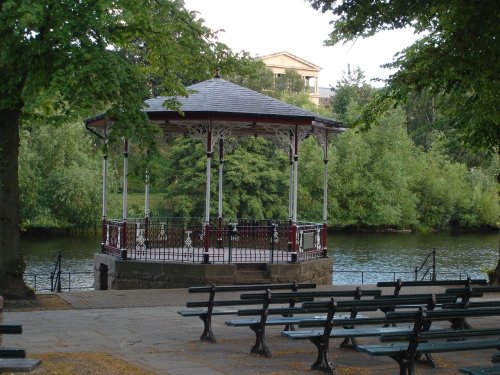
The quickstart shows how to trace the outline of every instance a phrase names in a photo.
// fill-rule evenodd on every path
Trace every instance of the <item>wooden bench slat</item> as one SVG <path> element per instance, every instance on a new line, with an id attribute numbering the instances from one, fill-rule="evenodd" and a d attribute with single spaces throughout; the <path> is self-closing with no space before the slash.
<path id="1" fill-rule="evenodd" d="M 220 301 L 215 301 L 211 302 L 207 301 L 193 302 L 188 302 L 186 303 L 186 307 L 191 308 L 203 307 L 207 307 L 211 305 L 215 307 L 220 306 L 228 306 L 251 305 L 262 305 L 262 301 L 260 300 L 222 300 Z M 281 302 L 283 301 L 278 301 Z"/>
<path id="2" fill-rule="evenodd" d="M 383 333 L 395 332 L 396 333 L 404 333 L 411 332 L 412 327 L 409 326 L 405 327 L 377 327 L 365 328 L 341 329 L 333 330 L 330 334 L 330 338 L 362 337 L 369 337 L 378 336 Z M 323 330 L 313 330 L 309 331 L 282 331 L 282 335 L 291 339 L 294 340 L 310 339 L 314 337 L 318 337 L 323 335 Z"/>
<path id="3" fill-rule="evenodd" d="M 314 292 L 307 291 L 303 292 L 297 291 L 299 292 L 291 292 L 285 293 L 281 292 L 273 293 L 271 298 L 294 298 L 307 297 L 311 298 L 332 297 L 353 297 L 356 295 L 356 291 L 312 291 Z M 240 299 L 264 299 L 267 295 L 264 293 L 247 293 L 245 294 L 241 294 Z M 361 290 L 361 296 L 381 296 L 381 290 Z"/>
<path id="4" fill-rule="evenodd" d="M 421 340 L 425 340 L 440 339 L 440 338 L 447 339 L 468 338 L 470 337 L 500 335 L 500 329 L 474 329 L 458 330 L 450 329 L 435 331 L 429 331 L 421 332 L 420 335 Z M 393 341 L 398 341 L 409 340 L 412 336 L 412 332 L 408 332 L 407 334 L 389 333 L 381 335 L 380 339 L 382 342 Z"/>
<path id="5" fill-rule="evenodd" d="M 228 285 L 212 286 L 197 286 L 189 287 L 188 290 L 189 293 L 206 293 L 211 292 L 212 288 L 217 292 L 244 291 L 261 290 L 271 289 L 272 290 L 291 289 L 295 286 L 292 282 L 288 284 L 259 284 L 237 285 Z M 299 283 L 295 285 L 300 289 L 312 289 L 316 288 L 316 283 Z"/>
<path id="6" fill-rule="evenodd" d="M 500 374 L 500 365 L 491 365 L 489 366 L 476 366 L 460 368 L 459 371 L 460 373 L 468 375 L 496 375 Z"/>
<path id="7" fill-rule="evenodd" d="M 0 347 L 0 358 L 24 358 L 26 357 L 26 353 L 25 349 L 21 348 L 14 348 Z"/>
<path id="8" fill-rule="evenodd" d="M 207 314 L 207 310 L 177 310 L 178 314 L 184 317 L 190 317 L 199 316 L 205 314 Z M 212 315 L 234 315 L 236 314 L 238 310 L 236 309 L 227 309 L 223 310 L 214 310 L 212 311 Z"/>
<path id="9" fill-rule="evenodd" d="M 0 372 L 30 372 L 41 364 L 41 361 L 37 359 L 29 359 L 7 358 L 0 358 Z"/>
<path id="10" fill-rule="evenodd" d="M 22 325 L 16 324 L 0 324 L 0 334 L 22 334 Z"/>
<path id="11" fill-rule="evenodd" d="M 500 339 L 491 339 L 489 340 L 459 341 L 430 343 L 431 342 L 421 343 L 417 346 L 416 354 L 431 353 L 474 350 L 489 349 L 500 347 Z M 383 356 L 392 355 L 404 352 L 408 349 L 408 344 L 377 344 L 375 345 L 359 345 L 356 349 L 374 356 Z"/>
<path id="12" fill-rule="evenodd" d="M 266 325 L 275 325 L 298 324 L 301 328 L 303 324 L 312 324 L 316 323 L 316 325 L 312 325 L 312 327 L 319 327 L 325 325 L 326 316 L 304 316 L 301 315 L 297 316 L 285 316 L 277 318 L 277 317 L 268 318 L 266 321 Z M 236 327 L 247 327 L 260 322 L 260 318 L 255 318 L 253 319 L 240 319 L 230 320 L 226 321 L 226 325 Z M 335 314 L 333 321 L 334 324 L 343 325 L 351 325 L 344 323 L 346 321 L 350 321 L 350 315 L 342 314 Z M 366 319 L 361 315 L 359 319 Z"/>
<path id="13" fill-rule="evenodd" d="M 462 280 L 451 280 L 421 281 L 401 281 L 400 286 L 435 286 L 458 285 L 464 285 L 467 283 L 467 279 Z M 397 280 L 392 282 L 378 282 L 376 287 L 395 287 L 399 284 Z M 470 284 L 483 285 L 487 284 L 487 279 L 470 279 Z"/>

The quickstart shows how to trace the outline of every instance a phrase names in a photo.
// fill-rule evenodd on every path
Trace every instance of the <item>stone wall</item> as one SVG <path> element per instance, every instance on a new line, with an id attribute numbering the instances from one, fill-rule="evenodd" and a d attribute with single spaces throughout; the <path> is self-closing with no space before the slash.
<path id="1" fill-rule="evenodd" d="M 241 283 L 236 264 L 215 264 L 169 263 L 126 260 L 120 260 L 105 254 L 96 254 L 94 260 L 95 289 L 155 289 L 189 287 L 195 285 L 202 285 L 212 283 L 219 285 Z M 281 283 L 288 282 L 313 282 L 327 285 L 332 283 L 333 260 L 329 258 L 322 258 L 294 264 L 284 263 L 266 264 L 266 271 L 267 275 L 263 282 Z"/>

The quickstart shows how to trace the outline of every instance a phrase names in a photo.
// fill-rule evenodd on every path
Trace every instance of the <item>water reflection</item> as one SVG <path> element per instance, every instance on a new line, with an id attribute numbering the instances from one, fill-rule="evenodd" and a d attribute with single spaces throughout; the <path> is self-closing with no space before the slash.
<path id="1" fill-rule="evenodd" d="M 360 270 L 369 270 L 373 272 L 363 274 L 365 284 L 385 280 L 391 280 L 399 277 L 409 279 L 414 278 L 414 268 L 420 266 L 429 252 L 436 248 L 436 272 L 438 278 L 457 278 L 462 277 L 483 278 L 487 276 L 482 270 L 493 267 L 498 259 L 498 233 L 490 234 L 461 234 L 457 235 L 445 234 L 336 234 L 329 237 L 329 254 L 334 258 L 334 267 L 333 284 L 354 284 L 361 283 L 361 273 L 351 274 L 342 271 Z"/>
<path id="2" fill-rule="evenodd" d="M 499 239 L 498 234 L 462 234 L 458 235 L 442 234 L 334 234 L 328 236 L 329 254 L 334 260 L 333 284 L 373 284 L 379 281 L 391 280 L 399 278 L 414 279 L 414 268 L 420 265 L 430 251 L 435 247 L 437 254 L 436 260 L 438 278 L 454 278 L 463 277 L 482 278 L 487 277 L 482 270 L 493 267 L 497 263 Z M 100 241 L 99 236 L 81 236 L 76 237 L 26 238 L 21 239 L 21 245 L 27 264 L 26 273 L 39 274 L 36 281 L 38 289 L 50 288 L 50 274 L 53 270 L 58 251 L 62 251 L 63 289 L 67 289 L 69 282 L 72 288 L 92 286 L 93 280 L 93 258 L 95 253 L 99 251 Z M 33 286 L 33 277 L 26 281 Z M 361 271 L 370 271 L 362 274 Z"/>
<path id="3" fill-rule="evenodd" d="M 100 240 L 98 236 L 61 236 L 63 237 L 38 238 L 40 237 L 23 238 L 21 241 L 21 246 L 27 266 L 25 273 L 25 279 L 28 284 L 39 291 L 50 290 L 51 282 L 49 275 L 54 271 L 54 267 L 59 250 L 62 252 L 61 283 L 62 290 L 75 289 L 87 289 L 93 286 L 93 258 L 95 253 L 99 250 Z"/>

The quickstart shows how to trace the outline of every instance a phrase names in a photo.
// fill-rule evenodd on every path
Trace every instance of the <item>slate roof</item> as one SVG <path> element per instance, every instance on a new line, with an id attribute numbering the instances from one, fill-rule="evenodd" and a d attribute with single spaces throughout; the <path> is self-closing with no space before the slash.
<path id="1" fill-rule="evenodd" d="M 163 128 L 168 132 L 176 132 L 175 127 L 181 123 L 185 124 L 190 121 L 206 121 L 210 120 L 227 123 L 227 125 L 248 123 L 256 127 L 260 124 L 287 125 L 305 125 L 318 127 L 335 132 L 340 132 L 344 130 L 341 124 L 331 119 L 283 102 L 220 78 L 213 78 L 187 87 L 189 93 L 187 97 L 174 97 L 180 104 L 181 112 L 164 107 L 164 102 L 173 98 L 161 96 L 146 100 L 146 106 L 144 110 L 152 121 L 161 124 L 167 124 Z M 93 121 L 97 127 L 102 116 L 84 120 L 87 125 L 92 126 Z"/>
<path id="2" fill-rule="evenodd" d="M 193 92 L 187 97 L 176 97 L 180 104 L 187 120 L 191 114 L 202 114 L 206 115 L 225 114 L 269 118 L 298 119 L 304 119 L 321 122 L 332 125 L 341 126 L 341 124 L 333 120 L 292 105 L 286 103 L 238 85 L 219 78 L 215 78 L 189 86 L 187 89 Z M 157 97 L 145 101 L 149 107 L 144 110 L 148 113 L 158 112 L 171 113 L 177 113 L 174 111 L 163 107 L 164 101 L 170 97 Z"/>

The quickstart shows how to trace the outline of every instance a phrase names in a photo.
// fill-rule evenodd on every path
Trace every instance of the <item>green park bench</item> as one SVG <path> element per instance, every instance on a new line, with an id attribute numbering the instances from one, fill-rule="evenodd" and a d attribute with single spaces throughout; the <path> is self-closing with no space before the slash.
<path id="1" fill-rule="evenodd" d="M 469 278 L 465 279 L 441 280 L 402 281 L 401 279 L 390 282 L 378 282 L 377 287 L 394 287 L 393 295 L 399 295 L 402 288 L 405 287 L 422 287 L 441 286 L 445 287 L 452 286 L 459 286 L 486 285 L 487 281 L 484 279 L 472 279 Z"/>
<path id="2" fill-rule="evenodd" d="M 199 317 L 203 322 L 204 327 L 200 340 L 216 343 L 216 339 L 213 333 L 211 321 L 213 316 L 218 315 L 235 315 L 237 312 L 236 306 L 249 305 L 260 305 L 264 302 L 261 300 L 215 300 L 216 295 L 229 292 L 243 292 L 265 290 L 284 290 L 289 289 L 294 293 L 301 289 L 311 289 L 316 288 L 316 283 L 295 283 L 265 284 L 233 285 L 221 285 L 193 286 L 188 289 L 188 293 L 208 293 L 208 300 L 188 302 L 186 305 L 187 309 L 178 310 L 178 314 L 184 317 Z M 287 300 L 292 308 L 298 301 L 292 297 Z M 272 303 L 282 303 L 285 301 L 273 299 Z M 228 307 L 221 309 L 214 309 L 214 307 Z"/>
<path id="3" fill-rule="evenodd" d="M 335 319 L 335 313 L 348 310 L 361 311 L 370 311 L 379 310 L 390 307 L 396 309 L 405 309 L 423 306 L 430 310 L 434 309 L 439 303 L 456 301 L 456 296 L 423 294 L 417 296 L 413 295 L 375 299 L 371 300 L 339 301 L 307 302 L 303 303 L 303 308 L 310 311 L 317 311 L 327 309 L 328 313 L 326 319 L 318 320 L 303 320 L 298 327 L 305 328 L 321 327 L 321 329 L 296 331 L 292 332 L 282 332 L 282 335 L 294 340 L 309 340 L 317 347 L 317 359 L 310 368 L 332 374 L 336 374 L 335 366 L 328 361 L 329 340 L 333 338 L 344 338 L 344 344 L 346 339 L 351 339 L 354 347 L 358 346 L 356 339 L 362 337 L 376 337 L 388 332 L 397 333 L 407 333 L 411 331 L 411 326 L 395 326 L 389 327 L 389 323 L 412 323 L 407 319 L 399 322 L 394 319 L 388 320 L 385 315 L 381 317 L 361 317 L 357 316 L 347 319 Z M 365 327 L 367 326 L 379 325 L 375 327 Z M 425 329 L 431 329 L 430 325 Z M 360 326 L 364 328 L 355 328 Z"/>
<path id="4" fill-rule="evenodd" d="M 372 356 L 386 356 L 395 360 L 399 366 L 400 375 L 415 375 L 414 364 L 419 355 L 446 352 L 491 349 L 500 347 L 500 328 L 478 329 L 465 329 L 425 330 L 433 322 L 438 321 L 459 319 L 469 317 L 477 317 L 496 316 L 500 315 L 500 308 L 491 308 L 445 309 L 440 310 L 426 311 L 422 308 L 413 312 L 389 312 L 385 315 L 388 320 L 403 321 L 414 320 L 413 329 L 407 333 L 388 332 L 380 335 L 381 344 L 358 345 L 356 349 Z M 437 343 L 433 340 L 442 340 Z"/>
<path id="5" fill-rule="evenodd" d="M 26 358 L 26 353 L 25 349 L 19 348 L 0 347 L 0 373 L 9 372 L 30 372 L 41 364 L 40 360 Z M 0 334 L 22 334 L 22 325 L 16 324 L 0 324 Z"/>
<path id="6" fill-rule="evenodd" d="M 301 314 L 312 313 L 327 313 L 328 309 L 323 308 L 316 311 L 304 308 L 304 304 L 317 298 L 336 297 L 354 298 L 354 300 L 360 300 L 362 296 L 373 296 L 380 295 L 381 290 L 362 290 L 359 287 L 354 290 L 332 291 L 315 291 L 284 293 L 277 293 L 243 294 L 240 296 L 242 300 L 260 300 L 264 302 L 262 308 L 246 309 L 241 309 L 237 311 L 237 316 L 258 316 L 254 318 L 230 320 L 225 322 L 226 325 L 236 327 L 248 327 L 254 331 L 256 339 L 254 345 L 251 350 L 251 354 L 259 355 L 270 357 L 271 353 L 265 342 L 265 326 L 285 325 L 285 331 L 293 331 L 293 325 L 308 320 L 314 320 L 325 319 L 325 316 L 311 316 L 307 317 L 301 316 Z M 293 297 L 302 299 L 302 307 L 297 307 L 291 304 L 287 307 L 269 308 L 269 304 L 274 300 L 285 300 Z M 344 319 L 356 317 L 357 312 L 351 308 L 347 308 L 342 311 L 350 313 L 347 315 L 336 315 L 335 319 Z"/>

